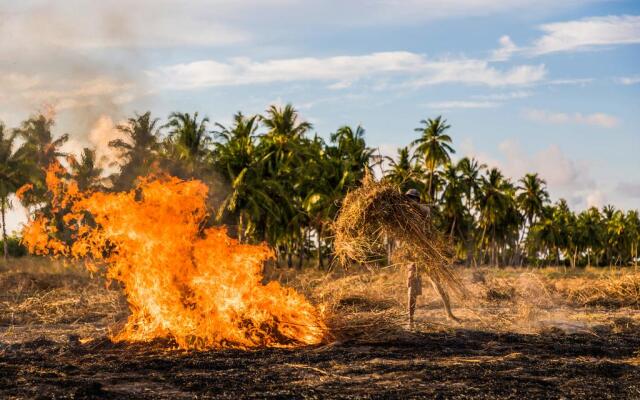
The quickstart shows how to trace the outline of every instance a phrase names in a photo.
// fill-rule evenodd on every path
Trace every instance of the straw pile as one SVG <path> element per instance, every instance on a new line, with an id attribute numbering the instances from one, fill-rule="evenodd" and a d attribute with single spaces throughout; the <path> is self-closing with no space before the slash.
<path id="1" fill-rule="evenodd" d="M 386 258 L 387 252 L 385 244 L 390 241 L 396 245 L 393 254 L 393 262 L 400 264 L 413 262 L 432 279 L 447 286 L 460 294 L 465 294 L 460 280 L 451 266 L 453 253 L 450 241 L 435 228 L 428 208 L 400 193 L 396 187 L 391 184 L 376 182 L 368 176 L 361 187 L 347 194 L 333 227 L 335 232 L 334 245 L 336 256 L 343 265 L 354 262 L 366 265 L 379 262 Z"/>

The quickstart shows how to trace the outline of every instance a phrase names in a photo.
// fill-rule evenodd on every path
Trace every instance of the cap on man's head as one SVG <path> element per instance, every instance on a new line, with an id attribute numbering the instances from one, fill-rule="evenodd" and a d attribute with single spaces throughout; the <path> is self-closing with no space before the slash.
<path id="1" fill-rule="evenodd" d="M 405 195 L 414 199 L 418 200 L 420 199 L 420 195 L 418 191 L 415 189 L 413 188 L 406 191 Z"/>

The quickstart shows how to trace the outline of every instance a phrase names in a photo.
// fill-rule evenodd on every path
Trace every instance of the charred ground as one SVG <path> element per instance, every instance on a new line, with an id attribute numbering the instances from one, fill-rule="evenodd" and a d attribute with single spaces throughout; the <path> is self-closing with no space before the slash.
<path id="1" fill-rule="evenodd" d="M 527 297 L 526 289 L 537 294 L 529 279 L 524 283 L 499 273 L 483 278 L 484 283 L 471 284 L 477 295 L 456 310 L 466 321 L 456 326 L 445 323 L 434 297 L 425 299 L 420 310 L 421 323 L 414 333 L 402 328 L 401 307 L 390 288 L 398 284 L 396 275 L 346 276 L 343 291 L 333 276 L 330 284 L 315 275 L 304 281 L 278 277 L 330 306 L 330 322 L 334 329 L 334 339 L 321 346 L 287 349 L 186 351 L 168 350 L 176 344 L 161 342 L 140 344 L 110 343 L 107 333 L 126 317 L 126 308 L 117 289 L 106 290 L 104 283 L 58 265 L 18 272 L 10 269 L 0 274 L 2 317 L 0 324 L 0 398 L 281 398 L 404 398 L 421 397 L 454 398 L 640 398 L 640 325 L 637 310 L 632 307 L 614 308 L 582 307 L 554 302 L 553 308 Z M 524 304 L 536 304 L 536 310 L 521 310 Z"/>
<path id="2" fill-rule="evenodd" d="M 107 339 L 82 345 L 73 337 L 65 344 L 43 338 L 18 344 L 2 345 L 0 376 L 3 397 L 108 398 L 191 398 L 195 396 L 229 398 L 298 397 L 325 398 L 329 397 L 400 398 L 428 396 L 447 398 L 636 398 L 640 395 L 640 365 L 631 361 L 640 345 L 638 334 L 566 334 L 553 332 L 537 335 L 460 330 L 450 333 L 415 333 L 381 342 L 350 341 L 319 347 L 290 350 L 270 349 L 255 351 L 228 350 L 200 352 L 165 351 L 163 342 L 150 345 L 113 345 Z"/>

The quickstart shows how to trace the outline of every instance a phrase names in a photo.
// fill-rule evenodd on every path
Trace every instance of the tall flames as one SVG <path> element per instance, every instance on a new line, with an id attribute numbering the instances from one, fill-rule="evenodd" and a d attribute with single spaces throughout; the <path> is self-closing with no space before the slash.
<path id="1" fill-rule="evenodd" d="M 124 328 L 112 338 L 116 341 L 145 341 L 157 338 L 174 338 L 180 348 L 197 349 L 228 347 L 285 346 L 320 343 L 326 331 L 318 310 L 300 294 L 275 282 L 263 285 L 261 272 L 264 261 L 274 256 L 268 246 L 242 244 L 228 236 L 225 227 L 202 228 L 207 216 L 205 204 L 208 187 L 197 180 L 184 181 L 174 177 L 146 178 L 133 191 L 117 193 L 84 193 L 79 191 L 75 182 L 65 178 L 65 169 L 57 164 L 47 172 L 47 183 L 52 199 L 52 213 L 64 216 L 57 224 L 43 216 L 36 217 L 24 228 L 23 240 L 32 253 L 85 259 L 90 269 L 103 262 L 107 267 L 107 278 L 123 283 L 131 313 Z M 63 228 L 69 237 L 62 242 L 55 233 Z"/>

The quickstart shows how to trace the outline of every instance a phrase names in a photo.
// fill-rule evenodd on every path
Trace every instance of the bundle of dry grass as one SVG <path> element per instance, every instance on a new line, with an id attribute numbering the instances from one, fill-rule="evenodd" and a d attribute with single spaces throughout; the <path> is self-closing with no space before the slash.
<path id="1" fill-rule="evenodd" d="M 452 246 L 445 236 L 435 228 L 429 210 L 399 192 L 396 186 L 375 181 L 368 177 L 360 188 L 352 191 L 345 197 L 342 207 L 334 224 L 335 237 L 334 242 L 335 253 L 339 261 L 344 265 L 352 261 L 365 265 L 383 260 L 386 255 L 385 241 L 390 240 L 398 244 L 398 249 L 394 253 L 394 261 L 398 263 L 414 262 L 432 279 L 447 286 L 460 294 L 465 293 L 459 278 L 451 267 L 452 259 Z"/>

